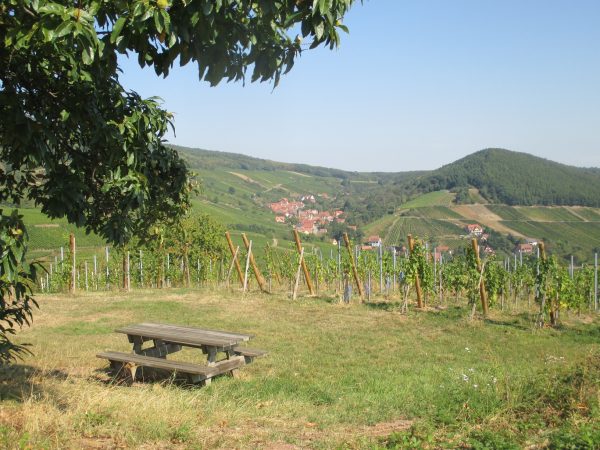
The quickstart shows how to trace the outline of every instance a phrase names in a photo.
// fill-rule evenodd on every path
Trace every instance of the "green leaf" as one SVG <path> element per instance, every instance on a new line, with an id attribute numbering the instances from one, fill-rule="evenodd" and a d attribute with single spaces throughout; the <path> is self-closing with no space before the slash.
<path id="1" fill-rule="evenodd" d="M 324 24 L 321 20 L 317 25 L 314 26 L 315 37 L 316 37 L 319 42 L 323 36 L 324 32 Z"/>
<path id="2" fill-rule="evenodd" d="M 94 59 L 94 54 L 93 49 L 89 47 L 85 47 L 83 50 L 82 55 L 82 60 L 85 65 L 91 65 Z"/>
<path id="3" fill-rule="evenodd" d="M 346 33 L 349 34 L 349 28 L 346 26 L 342 24 L 337 25 L 337 27 L 341 29 Z"/>
<path id="4" fill-rule="evenodd" d="M 162 16 L 158 10 L 154 12 L 154 21 L 156 29 L 159 34 L 163 32 L 164 30 L 164 20 Z"/>
<path id="5" fill-rule="evenodd" d="M 126 21 L 126 17 L 120 17 L 115 23 L 113 27 L 113 29 L 110 36 L 110 42 L 114 44 L 116 40 L 119 36 L 124 26 Z"/>
<path id="6" fill-rule="evenodd" d="M 66 22 L 62 22 L 56 29 L 55 32 L 56 38 L 59 38 L 64 36 L 72 32 L 73 26 L 72 22 L 68 21 L 64 21 Z"/>

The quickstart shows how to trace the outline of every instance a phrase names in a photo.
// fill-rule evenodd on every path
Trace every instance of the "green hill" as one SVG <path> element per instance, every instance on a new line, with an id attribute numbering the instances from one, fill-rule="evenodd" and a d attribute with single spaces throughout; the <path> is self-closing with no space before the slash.
<path id="1" fill-rule="evenodd" d="M 291 237 L 291 225 L 277 223 L 268 205 L 285 197 L 292 199 L 307 194 L 316 195 L 315 208 L 321 210 L 344 209 L 347 224 L 357 225 L 364 234 L 379 234 L 388 245 L 403 243 L 408 232 L 453 247 L 463 244 L 465 223 L 478 222 L 495 235 L 497 247 L 509 251 L 518 239 L 531 238 L 544 240 L 562 255 L 575 254 L 586 260 L 600 245 L 600 209 L 576 205 L 595 205 L 600 203 L 600 171 L 596 169 L 581 169 L 562 165 L 524 154 L 500 150 L 483 150 L 433 172 L 362 173 L 265 160 L 237 154 L 176 147 L 201 181 L 202 193 L 192 201 L 194 210 L 208 213 L 236 235 L 243 231 L 250 234 L 257 243 L 268 243 L 287 247 Z M 67 224 L 65 220 L 50 220 L 33 207 L 22 210 L 28 223 L 32 249 L 41 255 L 66 244 L 69 232 L 75 232 L 80 247 L 98 248 L 104 244 L 101 239 Z M 329 240 L 324 237 L 309 236 L 304 239 L 308 246 L 324 247 Z M 542 206 L 562 202 L 569 206 Z M 523 206 L 530 202 L 537 206 Z"/>
<path id="2" fill-rule="evenodd" d="M 414 186 L 417 191 L 424 192 L 436 191 L 444 189 L 463 194 L 470 187 L 477 188 L 480 194 L 490 203 L 502 203 L 510 205 L 574 205 L 600 207 L 600 168 L 580 168 L 561 164 L 524 153 L 520 153 L 502 149 L 487 149 L 475 153 L 425 175 L 414 182 Z"/>

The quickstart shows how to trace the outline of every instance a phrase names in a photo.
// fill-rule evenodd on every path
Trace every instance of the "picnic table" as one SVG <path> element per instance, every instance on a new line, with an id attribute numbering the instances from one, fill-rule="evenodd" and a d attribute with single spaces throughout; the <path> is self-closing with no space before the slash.
<path id="1" fill-rule="evenodd" d="M 132 353 L 110 351 L 98 353 L 97 357 L 109 360 L 112 368 L 118 374 L 129 373 L 133 381 L 138 374 L 138 368 L 147 369 L 151 372 L 158 369 L 185 376 L 192 383 L 202 382 L 209 385 L 214 376 L 230 373 L 235 376 L 240 367 L 251 362 L 256 357 L 267 354 L 264 350 L 255 349 L 239 346 L 240 343 L 250 340 L 252 335 L 208 329 L 157 323 L 140 323 L 119 328 L 114 331 L 127 335 L 129 341 L 133 346 Z M 167 359 L 167 355 L 180 351 L 185 347 L 189 347 L 200 350 L 207 358 L 200 364 Z M 144 348 L 144 344 L 152 340 L 151 346 Z"/>

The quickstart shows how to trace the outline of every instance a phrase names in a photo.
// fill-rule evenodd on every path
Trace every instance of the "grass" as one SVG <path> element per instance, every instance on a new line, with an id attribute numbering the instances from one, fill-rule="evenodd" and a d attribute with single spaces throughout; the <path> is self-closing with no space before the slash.
<path id="1" fill-rule="evenodd" d="M 450 206 L 456 195 L 445 190 L 441 191 L 437 191 L 424 194 L 400 206 L 404 209 L 411 208 L 416 208 L 432 206 Z"/>
<path id="2" fill-rule="evenodd" d="M 385 234 L 383 240 L 386 245 L 396 245 L 405 241 L 408 234 L 424 239 L 432 239 L 444 243 L 446 239 L 457 239 L 464 232 L 462 228 L 450 221 L 434 219 L 405 217 L 399 216 Z"/>
<path id="3" fill-rule="evenodd" d="M 582 219 L 577 216 L 564 207 L 523 207 L 518 209 L 531 220 L 544 222 L 551 221 L 574 221 L 578 222 Z"/>
<path id="4" fill-rule="evenodd" d="M 491 211 L 499 216 L 505 220 L 526 220 L 529 218 L 520 211 L 521 210 L 511 206 L 492 204 L 487 204 L 486 207 Z"/>
<path id="5" fill-rule="evenodd" d="M 39 296 L 42 311 L 36 312 L 34 326 L 18 334 L 19 342 L 30 342 L 35 355 L 12 367 L 0 370 L 0 445 L 9 448 L 151 447 L 156 448 L 453 448 L 463 445 L 473 448 L 497 448 L 501 440 L 517 448 L 585 438 L 594 439 L 598 432 L 597 385 L 600 380 L 600 322 L 589 318 L 565 317 L 564 327 L 533 332 L 528 314 L 493 314 L 488 323 L 466 321 L 467 308 L 451 306 L 446 309 L 400 315 L 394 302 L 342 306 L 327 298 L 304 299 L 294 302 L 278 297 L 204 291 L 166 290 L 157 295 L 157 291 L 69 296 Z M 93 356 L 104 349 L 131 351 L 125 337 L 112 332 L 115 327 L 139 321 L 157 321 L 254 333 L 253 346 L 269 350 L 269 355 L 243 368 L 238 379 L 224 377 L 203 388 L 182 386 L 169 381 L 126 385 L 114 384 L 105 371 L 107 364 Z M 181 352 L 185 360 L 199 355 Z"/>
<path id="6" fill-rule="evenodd" d="M 415 208 L 402 212 L 402 215 L 407 216 L 412 216 L 433 219 L 444 220 L 453 219 L 460 220 L 464 219 L 464 217 L 449 207 L 445 206 L 433 206 L 431 207 L 425 207 Z"/>
<path id="7" fill-rule="evenodd" d="M 571 207 L 570 210 L 574 213 L 586 220 L 600 222 L 600 209 L 589 208 L 585 207 Z"/>
<path id="8" fill-rule="evenodd" d="M 527 236 L 543 240 L 550 243 L 564 241 L 568 241 L 584 245 L 590 249 L 600 246 L 600 223 L 588 222 L 540 222 L 502 221 L 503 224 Z"/>

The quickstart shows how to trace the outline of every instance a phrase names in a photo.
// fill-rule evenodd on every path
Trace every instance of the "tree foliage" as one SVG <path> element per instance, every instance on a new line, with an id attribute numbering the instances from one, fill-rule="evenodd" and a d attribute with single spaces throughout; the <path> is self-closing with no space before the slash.
<path id="1" fill-rule="evenodd" d="M 0 209 L 0 331 L 0 365 L 8 362 L 15 356 L 26 351 L 26 347 L 12 343 L 8 336 L 15 334 L 17 329 L 30 323 L 32 316 L 31 311 L 37 304 L 32 296 L 32 292 L 35 285 L 36 265 L 27 263 L 26 258 L 26 231 L 21 218 L 15 211 L 9 215 L 3 215 Z"/>
<path id="2" fill-rule="evenodd" d="M 412 183 L 418 191 L 425 192 L 447 189 L 457 192 L 457 202 L 470 203 L 468 187 L 478 188 L 480 194 L 491 203 L 505 203 L 511 205 L 569 205 L 600 206 L 600 169 L 571 167 L 523 153 L 514 152 L 502 149 L 487 149 L 482 150 L 432 172 Z"/>
<path id="3" fill-rule="evenodd" d="M 322 45 L 336 47 L 340 40 L 338 30 L 348 31 L 341 21 L 353 0 L 284 1 L 210 0 L 78 0 L 8 0 L 0 3 L 0 202 L 34 201 L 50 217 L 65 217 L 71 222 L 101 235 L 108 241 L 122 246 L 134 235 L 144 235 L 153 224 L 183 215 L 189 200 L 190 184 L 186 166 L 175 150 L 164 145 L 163 138 L 172 121 L 172 115 L 162 108 L 157 98 L 144 99 L 120 85 L 119 55 L 136 57 L 141 67 L 151 66 L 158 75 L 167 76 L 174 65 L 197 64 L 199 78 L 214 86 L 224 79 L 231 81 L 245 80 L 247 69 L 251 70 L 250 81 L 280 81 L 280 76 L 290 70 L 301 51 L 304 36 L 310 49 Z M 13 279 L 0 293 L 3 303 L 19 285 Z M 10 220 L 2 215 L 2 234 L 6 235 Z M 2 246 L 3 264 L 11 247 Z M 28 304 L 22 304 L 23 311 L 29 311 Z M 298 29 L 302 37 L 292 35 Z"/>

